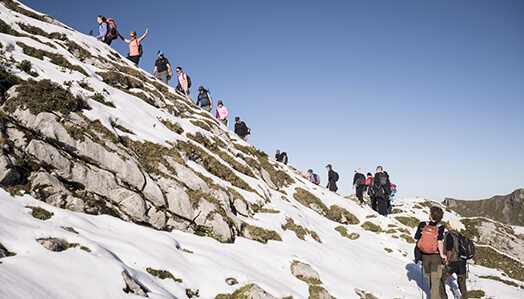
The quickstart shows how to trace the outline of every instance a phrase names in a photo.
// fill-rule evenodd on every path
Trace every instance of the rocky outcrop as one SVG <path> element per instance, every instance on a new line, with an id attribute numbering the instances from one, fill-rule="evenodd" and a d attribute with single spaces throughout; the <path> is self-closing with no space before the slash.
<path id="1" fill-rule="evenodd" d="M 122 274 L 126 287 L 124 290 L 127 293 L 132 293 L 139 296 L 148 297 L 147 292 L 147 290 L 132 277 L 131 276 L 127 271 L 123 271 Z"/>
<path id="2" fill-rule="evenodd" d="M 489 199 L 479 200 L 459 200 L 450 198 L 446 198 L 443 202 L 444 204 L 463 216 L 470 217 L 485 217 L 504 223 L 514 225 L 524 226 L 524 188 L 516 190 L 509 195 L 495 196 Z"/>

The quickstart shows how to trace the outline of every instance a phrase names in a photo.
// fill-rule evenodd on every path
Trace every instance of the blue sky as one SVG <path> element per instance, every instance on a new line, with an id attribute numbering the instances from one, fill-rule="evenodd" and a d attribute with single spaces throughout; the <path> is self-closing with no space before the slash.
<path id="1" fill-rule="evenodd" d="M 157 50 L 162 49 L 173 66 L 182 66 L 193 80 L 192 95 L 200 84 L 210 89 L 214 100 L 222 99 L 233 117 L 239 115 L 253 131 L 248 141 L 272 156 L 277 148 L 288 153 L 291 164 L 304 171 L 312 167 L 321 177 L 322 184 L 326 183 L 327 172 L 324 167 L 329 162 L 340 175 L 339 193 L 346 195 L 353 193 L 351 185 L 355 167 L 374 172 L 377 165 L 383 166 L 399 189 L 398 196 L 431 198 L 440 201 L 447 197 L 466 199 L 481 199 L 509 193 L 518 188 L 524 188 L 524 1 L 300 1 L 296 0 L 278 1 L 93 1 L 23 0 L 24 4 L 49 15 L 81 32 L 97 31 L 96 17 L 100 14 L 114 18 L 120 31 L 126 36 L 134 29 L 141 35 L 149 27 L 150 33 L 143 42 L 144 54 L 139 66 L 152 73 Z M 128 51 L 128 45 L 117 39 L 112 46 L 124 56 Z"/>

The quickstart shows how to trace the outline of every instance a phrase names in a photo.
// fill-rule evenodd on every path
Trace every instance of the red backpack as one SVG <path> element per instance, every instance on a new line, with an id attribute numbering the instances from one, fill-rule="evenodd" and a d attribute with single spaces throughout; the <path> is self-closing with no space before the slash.
<path id="1" fill-rule="evenodd" d="M 439 227 L 426 224 L 422 232 L 421 238 L 419 240 L 417 244 L 417 246 L 423 253 L 428 254 L 433 254 L 437 252 L 438 248 L 438 239 Z"/>
<path id="2" fill-rule="evenodd" d="M 108 18 L 106 22 L 107 24 L 107 32 L 106 36 L 114 40 L 118 38 L 118 31 L 115 23 L 113 19 L 112 18 Z"/>

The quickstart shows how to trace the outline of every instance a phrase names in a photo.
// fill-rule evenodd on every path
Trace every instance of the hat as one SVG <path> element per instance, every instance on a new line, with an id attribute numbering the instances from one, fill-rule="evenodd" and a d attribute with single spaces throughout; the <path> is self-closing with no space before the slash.
<path id="1" fill-rule="evenodd" d="M 203 86 L 199 86 L 198 90 L 201 91 L 205 90 L 204 89 L 204 87 Z"/>
<path id="2" fill-rule="evenodd" d="M 311 173 L 313 173 L 313 171 L 314 170 L 310 169 L 306 172 Z"/>
<path id="3" fill-rule="evenodd" d="M 160 55 L 164 55 L 164 52 L 161 50 L 159 50 L 157 54 Z"/>
<path id="4" fill-rule="evenodd" d="M 218 105 L 223 105 L 223 104 L 222 100 L 218 100 Z"/>
<path id="5" fill-rule="evenodd" d="M 448 221 L 449 225 L 452 230 L 460 231 L 462 227 L 462 226 L 461 222 L 456 219 L 451 219 L 449 220 Z"/>
<path id="6" fill-rule="evenodd" d="M 360 173 L 362 173 L 361 168 L 357 168 L 355 171 L 355 172 Z"/>
<path id="7" fill-rule="evenodd" d="M 280 150 L 278 149 L 275 151 L 278 153 L 280 153 Z"/>

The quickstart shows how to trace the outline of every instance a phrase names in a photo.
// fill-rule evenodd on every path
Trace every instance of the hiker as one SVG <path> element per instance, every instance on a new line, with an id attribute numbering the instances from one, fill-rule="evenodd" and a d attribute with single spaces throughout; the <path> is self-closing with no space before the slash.
<path id="1" fill-rule="evenodd" d="M 363 194 L 366 179 L 361 170 L 361 168 L 357 168 L 355 171 L 352 188 L 356 188 L 356 195 L 361 205 L 364 203 Z"/>
<path id="2" fill-rule="evenodd" d="M 373 211 L 377 211 L 377 204 L 376 197 L 373 195 L 372 190 L 374 179 L 373 175 L 369 172 L 368 171 L 367 176 L 365 183 L 365 186 L 367 190 L 367 194 L 370 198 L 371 203 Z"/>
<path id="3" fill-rule="evenodd" d="M 279 149 L 277 149 L 276 152 L 274 160 L 278 162 L 282 162 L 283 160 L 282 154 L 281 153 Z"/>
<path id="4" fill-rule="evenodd" d="M 107 36 L 108 34 L 108 25 L 107 20 L 104 15 L 100 15 L 97 17 L 97 21 L 99 25 L 99 34 L 94 37 L 110 46 L 112 39 Z"/>
<path id="5" fill-rule="evenodd" d="M 189 88 L 191 86 L 191 82 L 188 75 L 184 73 L 183 72 L 181 67 L 179 65 L 176 69 L 177 74 L 178 72 L 178 78 L 177 76 L 178 81 L 178 85 L 177 85 L 176 89 L 183 93 L 185 95 L 190 95 Z"/>
<path id="6" fill-rule="evenodd" d="M 241 138 L 245 141 L 247 141 L 247 135 L 250 134 L 251 129 L 247 127 L 247 126 L 244 122 L 239 119 L 241 118 L 237 116 L 236 118 L 235 116 L 235 133 Z"/>
<path id="7" fill-rule="evenodd" d="M 139 64 L 139 61 L 142 55 L 142 51 L 141 42 L 147 35 L 149 31 L 150 30 L 146 29 L 145 33 L 142 37 L 138 38 L 137 39 L 137 35 L 136 31 L 131 31 L 130 34 L 130 40 L 126 39 L 120 34 L 117 35 L 125 42 L 129 44 L 129 52 L 126 58 L 128 59 L 137 65 Z"/>
<path id="8" fill-rule="evenodd" d="M 203 86 L 199 86 L 198 90 L 199 90 L 198 98 L 196 103 L 197 107 L 200 103 L 201 108 L 206 111 L 210 112 L 213 108 L 213 104 L 212 99 L 209 93 L 209 90 L 206 90 Z M 178 73 L 178 69 L 177 67 L 177 71 Z"/>
<path id="9" fill-rule="evenodd" d="M 338 189 L 336 182 L 337 182 L 339 178 L 338 173 L 333 170 L 331 164 L 329 164 L 325 166 L 328 171 L 328 183 L 326 187 L 327 188 L 331 191 L 336 192 Z"/>
<path id="10" fill-rule="evenodd" d="M 153 72 L 152 74 L 154 77 L 156 73 L 157 74 L 156 78 L 160 80 L 167 85 L 170 78 L 173 74 L 173 72 L 169 62 L 167 58 L 164 57 L 164 53 L 161 49 L 157 52 L 158 58 L 155 63 L 155 67 Z"/>
<path id="11" fill-rule="evenodd" d="M 448 299 L 445 288 L 445 280 L 455 273 L 457 274 L 457 280 L 461 295 L 461 299 L 467 299 L 468 295 L 466 285 L 466 261 L 459 256 L 459 242 L 460 232 L 462 225 L 457 219 L 450 219 L 446 224 L 447 231 L 444 237 L 443 248 L 446 255 L 446 260 L 445 267 L 442 272 L 440 288 L 440 298 Z"/>
<path id="12" fill-rule="evenodd" d="M 383 170 L 382 166 L 377 166 L 376 173 L 373 180 L 373 184 L 371 187 L 373 195 L 377 202 L 377 207 L 379 214 L 384 215 L 382 216 L 387 216 L 388 203 L 389 199 L 389 195 L 391 194 L 389 177 Z"/>
<path id="13" fill-rule="evenodd" d="M 282 163 L 286 165 L 287 165 L 288 161 L 288 156 L 286 152 L 282 152 Z"/>
<path id="14" fill-rule="evenodd" d="M 216 118 L 218 119 L 227 126 L 228 126 L 228 120 L 227 118 L 229 114 L 227 109 L 223 104 L 222 100 L 219 100 L 218 102 L 218 106 L 216 110 Z"/>
<path id="15" fill-rule="evenodd" d="M 396 185 L 392 183 L 391 184 L 391 197 L 390 195 L 391 199 L 390 202 L 393 203 L 395 194 L 396 194 L 397 190 L 397 185 Z"/>
<path id="16" fill-rule="evenodd" d="M 309 169 L 306 174 L 301 171 L 300 172 L 302 176 L 309 179 L 309 181 L 316 185 L 319 185 L 320 183 L 320 179 L 318 175 L 314 173 L 312 169 Z"/>
<path id="17" fill-rule="evenodd" d="M 429 218 L 430 222 L 420 222 L 420 223 L 413 239 L 417 240 L 416 251 L 420 253 L 424 274 L 430 287 L 430 298 L 435 299 L 440 298 L 440 289 L 443 267 L 447 258 L 443 251 L 444 227 L 437 224 L 442 220 L 444 212 L 440 207 L 432 206 L 430 210 Z M 375 175 L 375 181 L 377 181 L 377 177 Z"/>

